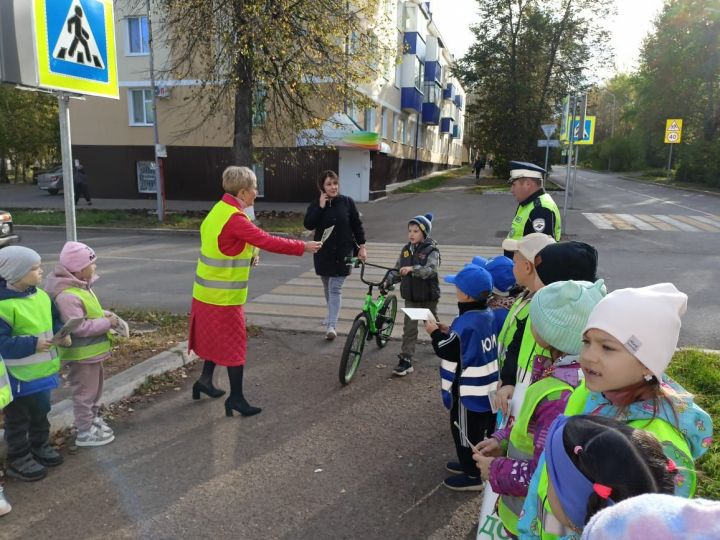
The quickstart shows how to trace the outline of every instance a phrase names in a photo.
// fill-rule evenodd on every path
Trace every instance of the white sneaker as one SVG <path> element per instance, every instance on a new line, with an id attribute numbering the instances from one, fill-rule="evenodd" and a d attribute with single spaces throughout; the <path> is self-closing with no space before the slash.
<path id="1" fill-rule="evenodd" d="M 89 431 L 83 432 L 79 432 L 76 438 L 76 446 L 81 447 L 89 447 L 106 445 L 110 443 L 115 439 L 114 434 L 109 434 L 102 431 L 96 426 L 94 424 Z"/>
<path id="2" fill-rule="evenodd" d="M 12 509 L 12 507 L 7 499 L 5 498 L 3 486 L 0 486 L 0 516 L 8 514 Z"/>
<path id="3" fill-rule="evenodd" d="M 337 336 L 337 333 L 334 327 L 329 327 L 327 330 L 325 337 L 326 340 L 330 341 L 334 340 Z"/>
<path id="4" fill-rule="evenodd" d="M 92 425 L 96 427 L 104 433 L 112 435 L 114 433 L 111 427 L 106 423 L 102 417 L 98 416 L 93 420 Z"/>

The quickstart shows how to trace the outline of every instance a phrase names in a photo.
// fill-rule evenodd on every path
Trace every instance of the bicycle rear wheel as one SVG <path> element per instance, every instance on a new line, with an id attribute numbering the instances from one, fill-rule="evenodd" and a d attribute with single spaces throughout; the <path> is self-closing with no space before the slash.
<path id="1" fill-rule="evenodd" d="M 363 352 L 369 327 L 367 319 L 363 314 L 355 320 L 347 337 L 343 351 L 339 371 L 339 379 L 342 385 L 346 385 L 350 383 L 356 372 L 360 362 Z"/>
<path id="2" fill-rule="evenodd" d="M 391 337 L 395 322 L 397 310 L 397 297 L 394 295 L 388 295 L 385 299 L 376 319 L 376 326 L 378 330 L 378 334 L 376 336 L 376 343 L 378 347 L 383 348 Z"/>

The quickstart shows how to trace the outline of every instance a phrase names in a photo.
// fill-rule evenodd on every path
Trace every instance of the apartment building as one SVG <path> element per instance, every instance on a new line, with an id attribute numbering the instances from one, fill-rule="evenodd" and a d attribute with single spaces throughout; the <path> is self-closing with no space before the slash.
<path id="1" fill-rule="evenodd" d="M 395 59 L 376 58 L 376 79 L 355 89 L 375 104 L 361 110 L 352 106 L 329 115 L 320 139 L 305 129 L 282 146 L 271 146 L 261 136 L 253 137 L 260 158 L 252 165 L 259 179 L 261 196 L 267 201 L 305 201 L 315 196 L 317 175 L 326 168 L 339 171 L 343 192 L 362 202 L 383 196 L 387 184 L 468 162 L 468 148 L 463 144 L 465 91 L 450 72 L 453 60 L 432 17 L 431 2 L 411 0 L 386 0 L 378 14 L 392 22 L 392 50 L 398 51 Z M 115 6 L 120 100 L 114 101 L 90 97 L 71 103 L 72 154 L 84 165 L 92 181 L 94 194 L 99 197 L 134 198 L 150 197 L 155 193 L 154 172 L 153 96 L 150 83 L 147 13 L 137 11 L 139 3 L 131 0 L 117 0 Z M 168 155 L 163 161 L 166 198 L 209 200 L 218 198 L 221 170 L 232 162 L 233 115 L 218 117 L 194 131 L 185 129 L 197 120 L 186 100 L 195 81 L 160 78 L 156 85 L 158 129 Z M 158 39 L 154 43 L 155 66 L 165 66 L 170 52 Z M 253 121 L 260 127 L 267 119 L 260 110 Z M 154 33 L 160 18 L 151 12 Z"/>

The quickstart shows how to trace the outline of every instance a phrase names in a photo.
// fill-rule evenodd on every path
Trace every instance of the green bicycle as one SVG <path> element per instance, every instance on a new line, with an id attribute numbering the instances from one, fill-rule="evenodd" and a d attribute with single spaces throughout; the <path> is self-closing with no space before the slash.
<path id="1" fill-rule="evenodd" d="M 355 318 L 345 343 L 341 359 L 339 373 L 339 379 L 342 385 L 348 385 L 356 373 L 363 354 L 365 343 L 374 337 L 378 347 L 383 348 L 390 338 L 394 327 L 397 310 L 397 296 L 388 293 L 395 287 L 393 285 L 385 286 L 388 276 L 394 269 L 367 263 L 353 257 L 347 260 L 356 267 L 361 267 L 360 280 L 368 286 L 368 290 L 362 310 Z M 381 281 L 375 282 L 366 280 L 364 274 L 366 266 L 387 270 Z M 373 287 L 378 287 L 380 293 L 377 298 L 373 299 Z"/>

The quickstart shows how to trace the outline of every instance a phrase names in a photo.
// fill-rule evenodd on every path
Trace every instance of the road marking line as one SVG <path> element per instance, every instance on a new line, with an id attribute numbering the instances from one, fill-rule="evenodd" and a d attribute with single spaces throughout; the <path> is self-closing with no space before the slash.
<path id="1" fill-rule="evenodd" d="M 666 215 L 655 215 L 653 216 L 683 231 L 690 232 L 699 232 L 700 229 L 687 224 Z"/>
<path id="2" fill-rule="evenodd" d="M 613 225 L 606 219 L 600 214 L 594 213 L 583 213 L 584 216 L 593 224 L 600 229 L 610 230 L 614 229 Z"/>
<path id="3" fill-rule="evenodd" d="M 720 228 L 720 220 L 714 220 L 710 218 L 705 216 L 700 216 L 694 215 L 689 217 L 697 221 L 700 221 L 709 225 Z"/>
<path id="4" fill-rule="evenodd" d="M 605 213 L 601 215 L 606 218 L 613 226 L 619 230 L 637 230 L 632 225 L 626 222 L 620 218 L 615 214 Z"/>
<path id="5" fill-rule="evenodd" d="M 636 217 L 630 214 L 617 214 L 617 216 L 629 223 L 633 225 L 640 230 L 657 230 L 655 227 Z"/>
<path id="6" fill-rule="evenodd" d="M 636 217 L 641 219 L 651 224 L 661 230 L 666 231 L 677 231 L 677 229 L 665 222 L 655 218 L 654 216 L 642 214 L 636 214 Z"/>
<path id="7" fill-rule="evenodd" d="M 703 230 L 707 232 L 720 232 L 720 228 L 706 224 L 699 220 L 694 219 L 690 216 L 678 215 L 672 215 L 671 217 L 695 227 Z"/>

